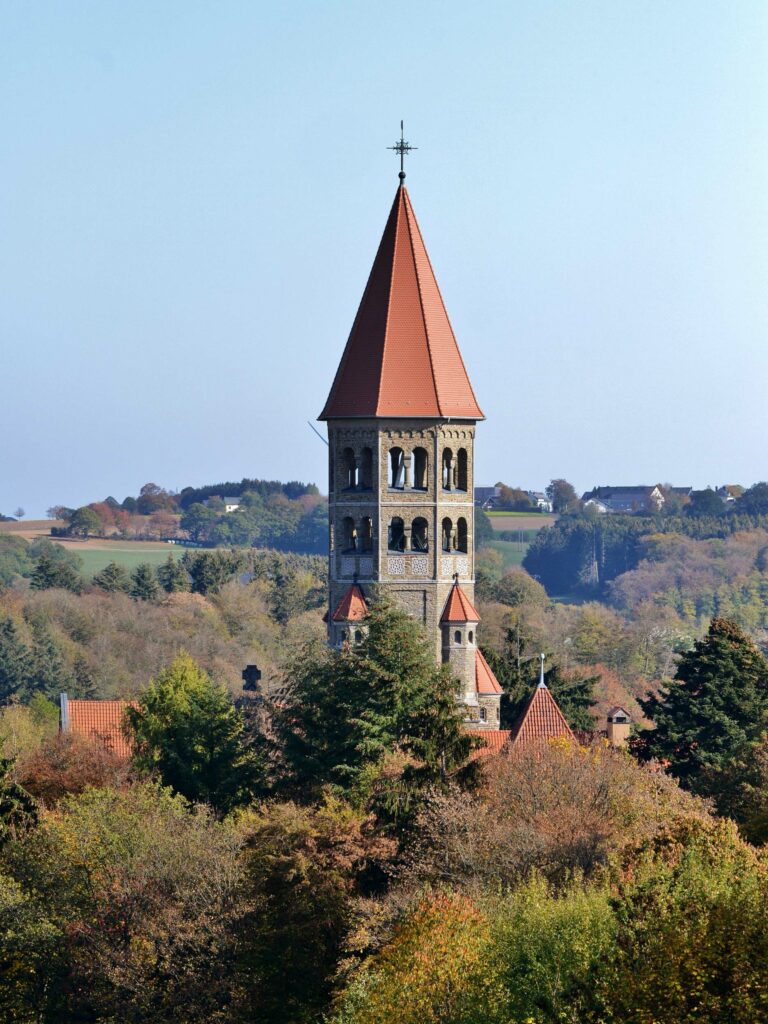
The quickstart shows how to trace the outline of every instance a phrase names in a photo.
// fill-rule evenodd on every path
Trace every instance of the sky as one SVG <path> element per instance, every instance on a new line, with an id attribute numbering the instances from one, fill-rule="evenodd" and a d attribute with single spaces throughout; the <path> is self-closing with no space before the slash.
<path id="1" fill-rule="evenodd" d="M 313 2 L 0 0 L 0 512 L 40 516 L 53 504 L 71 505 L 134 493 L 149 480 L 172 489 L 246 477 L 311 480 L 325 488 L 326 449 L 308 425 L 322 408 L 356 311 L 397 185 L 396 141 L 401 117 L 415 151 L 407 162 L 409 192 L 486 422 L 477 430 L 475 482 L 539 488 L 561 475 L 578 486 L 667 482 L 698 487 L 768 478 L 768 5 L 762 0 L 433 2 Z"/>

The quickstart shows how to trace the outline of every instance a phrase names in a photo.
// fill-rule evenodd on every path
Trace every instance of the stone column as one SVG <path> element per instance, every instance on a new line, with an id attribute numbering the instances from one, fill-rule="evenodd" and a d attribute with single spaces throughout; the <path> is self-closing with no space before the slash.
<path id="1" fill-rule="evenodd" d="M 404 486 L 407 490 L 412 488 L 411 476 L 412 452 L 405 452 L 403 456 L 404 468 Z"/>
<path id="2" fill-rule="evenodd" d="M 412 529 L 411 525 L 404 525 L 404 550 L 409 553 L 412 549 Z"/>
<path id="3" fill-rule="evenodd" d="M 446 473 L 445 490 L 452 490 L 453 485 L 454 465 L 453 457 L 451 456 L 446 463 Z"/>

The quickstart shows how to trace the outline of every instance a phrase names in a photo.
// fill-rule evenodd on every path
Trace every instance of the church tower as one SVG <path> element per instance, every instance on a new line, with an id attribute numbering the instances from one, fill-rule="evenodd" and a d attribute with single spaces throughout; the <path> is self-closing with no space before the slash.
<path id="1" fill-rule="evenodd" d="M 399 186 L 347 344 L 320 419 L 327 422 L 329 450 L 330 541 L 328 626 L 330 643 L 354 642 L 364 618 L 363 605 L 374 584 L 421 622 L 434 643 L 435 659 L 449 663 L 462 688 L 457 695 L 467 708 L 467 721 L 477 727 L 499 729 L 500 688 L 475 643 L 479 617 L 474 608 L 474 492 L 473 481 L 475 426 L 482 416 L 453 333 L 401 172 Z"/>

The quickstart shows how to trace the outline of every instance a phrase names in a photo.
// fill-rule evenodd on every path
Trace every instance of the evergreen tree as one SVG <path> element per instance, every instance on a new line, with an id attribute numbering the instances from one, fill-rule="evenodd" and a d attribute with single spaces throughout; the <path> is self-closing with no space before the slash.
<path id="1" fill-rule="evenodd" d="M 12 778 L 13 759 L 0 757 L 0 848 L 21 831 L 31 827 L 37 823 L 37 807 L 33 798 L 19 785 Z"/>
<path id="2" fill-rule="evenodd" d="M 114 562 L 111 562 L 99 572 L 93 575 L 93 583 L 98 587 L 108 592 L 122 592 L 127 593 L 131 585 L 131 580 L 126 569 L 122 566 Z"/>
<path id="3" fill-rule="evenodd" d="M 33 637 L 30 680 L 28 691 L 40 693 L 51 699 L 56 700 L 61 692 L 69 690 L 72 684 L 72 675 L 68 670 L 60 649 L 45 620 L 37 616 L 29 622 Z"/>
<path id="4" fill-rule="evenodd" d="M 757 743 L 768 726 L 768 662 L 748 636 L 734 622 L 716 617 L 711 623 L 708 634 L 681 658 L 675 678 L 661 693 L 640 701 L 643 711 L 655 723 L 655 729 L 646 733 L 635 742 L 641 757 L 665 760 L 671 772 L 686 788 L 703 795 L 722 794 L 719 780 L 744 753 L 751 743 Z"/>
<path id="5" fill-rule="evenodd" d="M 523 653 L 525 648 L 524 640 L 517 631 L 511 629 L 507 632 L 502 652 L 483 647 L 483 652 L 505 693 L 505 697 L 502 701 L 502 728 L 512 728 L 518 721 L 539 682 L 540 659 Z M 585 674 L 576 670 L 570 670 L 566 675 L 557 663 L 552 663 L 546 669 L 545 682 L 571 728 L 583 731 L 592 731 L 596 727 L 592 710 L 595 704 L 594 687 L 600 676 Z"/>
<path id="6" fill-rule="evenodd" d="M 78 699 L 98 699 L 98 690 L 88 660 L 82 652 L 78 652 L 75 657 L 73 664 L 73 674 L 72 696 Z"/>
<path id="7" fill-rule="evenodd" d="M 218 593 L 221 587 L 242 569 L 244 560 L 241 554 L 235 551 L 222 551 L 218 550 L 211 552 L 194 552 L 186 551 L 182 559 L 182 564 L 190 576 L 192 581 L 191 586 L 192 592 L 204 595 Z"/>
<path id="8" fill-rule="evenodd" d="M 32 667 L 31 652 L 20 636 L 19 631 L 13 619 L 7 617 L 0 620 L 0 702 L 5 703 L 10 697 L 26 695 L 30 683 Z"/>
<path id="9" fill-rule="evenodd" d="M 185 653 L 181 653 L 170 666 L 160 672 L 140 698 L 138 707 L 128 709 L 127 716 L 135 741 L 134 763 L 141 770 L 158 772 L 163 783 L 192 801 L 208 803 L 219 812 L 225 813 L 250 802 L 258 781 L 260 769 L 256 753 L 246 745 L 242 717 L 225 689 L 217 684 Z"/>
<path id="10" fill-rule="evenodd" d="M 160 585 L 167 593 L 182 592 L 189 591 L 190 587 L 189 577 L 185 568 L 176 559 L 170 553 L 165 563 L 157 568 L 156 573 L 157 578 Z"/>
<path id="11" fill-rule="evenodd" d="M 274 726 L 286 770 L 287 788 L 307 799 L 327 784 L 345 795 L 377 790 L 379 809 L 387 804 L 390 819 L 409 814 L 419 791 L 450 779 L 470 783 L 474 768 L 466 764 L 475 741 L 462 727 L 462 715 L 457 700 L 458 685 L 445 668 L 435 665 L 432 649 L 419 625 L 402 609 L 374 603 L 365 622 L 364 639 L 353 649 L 332 650 L 323 645 L 306 648 L 292 665 L 287 683 L 274 710 Z M 389 772 L 395 758 L 401 758 L 401 770 Z"/>
<path id="12" fill-rule="evenodd" d="M 82 591 L 83 581 L 79 573 L 66 561 L 58 559 L 47 553 L 43 553 L 39 557 L 30 577 L 30 585 L 32 589 L 39 590 L 58 588 L 66 589 L 78 594 Z"/>
<path id="13" fill-rule="evenodd" d="M 142 563 L 136 567 L 131 576 L 130 594 L 134 599 L 145 600 L 152 600 L 156 598 L 159 592 L 159 588 L 153 567 L 148 563 Z"/>

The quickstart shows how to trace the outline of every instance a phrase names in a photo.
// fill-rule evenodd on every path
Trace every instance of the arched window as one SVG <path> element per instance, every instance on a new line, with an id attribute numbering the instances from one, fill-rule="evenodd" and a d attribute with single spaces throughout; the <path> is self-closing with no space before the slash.
<path id="1" fill-rule="evenodd" d="M 356 643 L 361 643 L 363 638 L 362 631 L 358 629 L 358 630 L 355 631 L 354 638 Z"/>
<path id="2" fill-rule="evenodd" d="M 359 484 L 361 489 L 368 490 L 372 489 L 373 483 L 373 475 L 372 471 L 373 465 L 373 456 L 372 449 L 366 446 L 362 448 L 361 457 L 361 461 L 359 477 Z"/>
<path id="3" fill-rule="evenodd" d="M 388 533 L 388 549 L 391 551 L 403 551 L 405 546 L 405 537 L 403 520 L 399 517 L 393 517 L 389 524 Z"/>
<path id="4" fill-rule="evenodd" d="M 420 552 L 428 552 L 428 527 L 427 520 L 421 516 L 413 520 L 412 529 L 412 550 Z"/>
<path id="5" fill-rule="evenodd" d="M 487 712 L 485 707 L 481 707 L 479 712 L 480 720 L 481 721 L 485 722 L 487 719 Z"/>
<path id="6" fill-rule="evenodd" d="M 456 630 L 454 634 L 454 640 L 456 644 L 461 644 L 462 640 L 461 630 Z"/>
<path id="7" fill-rule="evenodd" d="M 396 489 L 403 489 L 404 485 L 404 454 L 402 449 L 398 447 L 394 447 L 389 451 L 390 463 L 390 487 Z"/>
<path id="8" fill-rule="evenodd" d="M 427 451 L 421 447 L 416 447 L 413 452 L 413 485 L 414 489 L 426 490 L 428 487 L 427 477 L 428 467 L 428 460 Z"/>
<path id="9" fill-rule="evenodd" d="M 466 449 L 462 448 L 457 451 L 456 484 L 457 489 L 464 491 L 468 491 L 468 462 Z"/>
<path id="10" fill-rule="evenodd" d="M 468 633 L 468 641 L 471 645 L 474 641 L 474 634 L 472 630 L 471 629 Z"/>
<path id="11" fill-rule="evenodd" d="M 451 448 L 444 448 L 442 456 L 442 486 L 446 489 L 452 489 L 453 483 L 453 454 Z"/>
<path id="12" fill-rule="evenodd" d="M 450 518 L 445 517 L 442 521 L 442 549 L 447 552 L 452 550 L 452 542 L 453 524 Z"/>
<path id="13" fill-rule="evenodd" d="M 343 551 L 347 552 L 356 550 L 356 533 L 354 519 L 348 516 L 343 519 L 342 528 L 343 526 Z"/>
<path id="14" fill-rule="evenodd" d="M 357 465 L 354 450 L 348 447 L 343 450 L 343 471 L 344 475 L 343 482 L 343 486 L 346 491 L 355 488 L 357 483 Z"/>
<path id="15" fill-rule="evenodd" d="M 361 525 L 360 546 L 363 551 L 372 551 L 372 521 L 370 517 L 363 517 L 361 521 Z"/>
<path id="16" fill-rule="evenodd" d="M 459 517 L 457 524 L 457 549 L 462 552 L 468 552 L 468 539 L 467 522 L 465 518 Z"/>

